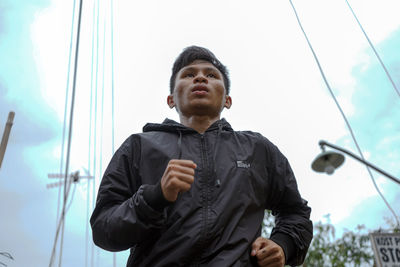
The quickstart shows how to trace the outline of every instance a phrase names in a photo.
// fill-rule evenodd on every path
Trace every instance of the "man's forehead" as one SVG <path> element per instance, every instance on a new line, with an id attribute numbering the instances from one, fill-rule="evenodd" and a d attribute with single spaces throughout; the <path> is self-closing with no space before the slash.
<path id="1" fill-rule="evenodd" d="M 203 68 L 211 69 L 219 71 L 213 64 L 208 61 L 198 59 L 200 60 L 196 60 L 182 68 L 180 71 L 183 71 L 187 69 L 198 68 L 205 69 Z"/>

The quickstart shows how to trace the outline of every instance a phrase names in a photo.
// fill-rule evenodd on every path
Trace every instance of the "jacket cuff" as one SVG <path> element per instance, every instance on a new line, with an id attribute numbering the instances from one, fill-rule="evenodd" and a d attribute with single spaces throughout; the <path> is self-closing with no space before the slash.
<path id="1" fill-rule="evenodd" d="M 143 188 L 143 197 L 147 204 L 152 208 L 157 211 L 161 211 L 166 207 L 173 203 L 174 202 L 171 202 L 167 201 L 163 195 L 160 182 L 156 183 L 158 184 L 152 185 L 147 185 L 147 186 Z"/>
<path id="2" fill-rule="evenodd" d="M 270 239 L 276 243 L 280 246 L 281 246 L 285 254 L 285 261 L 286 263 L 294 256 L 296 248 L 295 244 L 293 240 L 289 235 L 282 233 L 279 232 L 270 237 Z"/>

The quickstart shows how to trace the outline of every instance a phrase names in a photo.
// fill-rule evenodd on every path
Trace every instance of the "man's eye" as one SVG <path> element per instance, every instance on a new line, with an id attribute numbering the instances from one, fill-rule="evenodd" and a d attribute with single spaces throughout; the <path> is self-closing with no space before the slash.
<path id="1" fill-rule="evenodd" d="M 192 73 L 188 73 L 184 74 L 184 77 L 194 77 L 194 74 Z"/>
<path id="2" fill-rule="evenodd" d="M 215 78 L 216 76 L 216 75 L 212 73 L 208 73 L 210 74 L 207 74 L 207 77 Z"/>

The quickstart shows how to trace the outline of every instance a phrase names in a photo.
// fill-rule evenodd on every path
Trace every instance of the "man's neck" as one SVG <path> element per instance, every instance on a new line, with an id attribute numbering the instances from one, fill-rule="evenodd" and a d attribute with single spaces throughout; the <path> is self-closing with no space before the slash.
<path id="1" fill-rule="evenodd" d="M 200 133 L 204 133 L 214 122 L 220 119 L 220 117 L 219 116 L 215 117 L 203 116 L 198 116 L 196 115 L 188 117 L 181 115 L 180 116 L 180 123 L 195 130 Z"/>

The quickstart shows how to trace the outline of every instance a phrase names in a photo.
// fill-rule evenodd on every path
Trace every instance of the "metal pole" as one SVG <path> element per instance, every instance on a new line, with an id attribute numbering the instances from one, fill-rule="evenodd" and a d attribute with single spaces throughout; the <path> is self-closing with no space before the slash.
<path id="1" fill-rule="evenodd" d="M 8 117 L 4 131 L 2 138 L 2 140 L 0 146 L 0 169 L 2 164 L 2 163 L 5 153 L 9 137 L 15 114 L 15 112 L 11 111 L 10 111 L 8 115 Z"/>
<path id="2" fill-rule="evenodd" d="M 327 146 L 340 151 L 348 155 L 370 167 L 376 171 L 380 173 L 393 181 L 399 184 L 400 184 L 400 180 L 397 178 L 396 178 L 383 170 L 365 160 L 364 160 L 353 153 L 347 150 L 335 145 L 329 143 L 325 141 L 321 140 L 319 143 L 322 149 L 325 146 Z"/>

